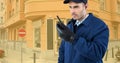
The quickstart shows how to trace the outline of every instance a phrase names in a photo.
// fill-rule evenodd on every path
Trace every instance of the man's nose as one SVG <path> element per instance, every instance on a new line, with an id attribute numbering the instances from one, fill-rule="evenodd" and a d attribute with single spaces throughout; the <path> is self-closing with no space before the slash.
<path id="1" fill-rule="evenodd" d="M 75 11 L 72 7 L 70 10 L 71 13 L 74 13 Z"/>

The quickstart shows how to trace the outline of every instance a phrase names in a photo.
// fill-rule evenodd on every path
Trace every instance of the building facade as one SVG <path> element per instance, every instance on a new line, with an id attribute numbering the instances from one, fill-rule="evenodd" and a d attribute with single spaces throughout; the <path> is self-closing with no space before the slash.
<path id="1" fill-rule="evenodd" d="M 7 40 L 8 42 L 11 41 L 25 41 L 27 47 L 30 48 L 35 48 L 40 50 L 44 52 L 44 51 L 51 50 L 56 54 L 58 53 L 58 50 L 61 40 L 57 33 L 56 29 L 56 25 L 57 21 L 58 21 L 56 17 L 57 15 L 62 19 L 65 24 L 69 21 L 71 17 L 67 3 L 66 5 L 63 4 L 63 0 L 4 0 L 2 1 L 6 3 L 5 4 L 4 6 L 1 2 L 0 6 L 1 4 L 0 12 L 1 16 L 5 18 L 0 18 L 0 40 Z M 92 13 L 96 16 L 102 19 L 108 26 L 110 30 L 110 41 L 116 40 L 120 40 L 120 4 L 120 0 L 110 0 L 112 1 L 106 0 L 89 0 L 88 3 L 88 10 L 87 8 L 88 13 Z M 26 35 L 24 37 L 20 37 L 18 34 L 18 32 L 20 29 L 24 29 L 26 31 Z M 4 11 L 1 11 L 1 9 L 4 9 Z M 2 15 L 1 13 L 3 13 Z"/>
<path id="2" fill-rule="evenodd" d="M 5 41 L 5 29 L 3 28 L 5 28 L 3 24 L 5 23 L 5 2 L 6 1 L 2 0 L 0 2 L 0 39 L 4 39 Z"/>

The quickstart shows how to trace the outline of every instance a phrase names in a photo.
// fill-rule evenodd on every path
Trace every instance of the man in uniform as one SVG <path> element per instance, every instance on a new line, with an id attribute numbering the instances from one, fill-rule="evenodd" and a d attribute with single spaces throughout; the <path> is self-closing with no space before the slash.
<path id="1" fill-rule="evenodd" d="M 59 52 L 58 63 L 103 63 L 102 58 L 103 58 L 105 53 L 107 49 L 109 37 L 109 30 L 106 24 L 100 19 L 96 17 L 91 13 L 87 13 L 86 10 L 88 5 L 87 4 L 87 0 L 65 0 L 64 3 L 64 4 L 68 4 L 69 6 L 72 17 L 72 18 L 69 22 L 66 27 L 67 27 L 67 28 L 59 23 L 57 25 L 58 32 L 60 36 L 62 39 L 61 46 L 60 44 Z"/>

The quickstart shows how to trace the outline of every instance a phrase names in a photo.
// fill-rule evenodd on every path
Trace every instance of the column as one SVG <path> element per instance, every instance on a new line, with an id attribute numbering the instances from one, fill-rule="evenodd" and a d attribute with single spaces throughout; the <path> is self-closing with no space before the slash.
<path id="1" fill-rule="evenodd" d="M 42 18 L 41 23 L 41 51 L 46 51 L 47 49 L 47 26 L 46 19 L 44 18 Z"/>
<path id="2" fill-rule="evenodd" d="M 26 27 L 25 31 L 26 29 L 26 34 L 25 39 L 27 43 L 27 46 L 30 48 L 34 47 L 33 46 L 33 29 L 32 20 L 28 20 L 28 18 L 25 25 Z"/>

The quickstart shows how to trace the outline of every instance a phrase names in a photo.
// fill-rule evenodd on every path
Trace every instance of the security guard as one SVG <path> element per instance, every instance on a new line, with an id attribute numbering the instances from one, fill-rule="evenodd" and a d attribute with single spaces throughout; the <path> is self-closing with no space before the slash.
<path id="1" fill-rule="evenodd" d="M 91 13 L 87 13 L 86 10 L 88 5 L 87 4 L 87 0 L 65 0 L 64 3 L 65 4 L 69 4 L 70 11 L 72 16 L 72 18 L 68 24 L 67 25 L 66 27 L 63 23 L 61 24 L 62 23 L 57 23 L 57 28 L 59 35 L 62 39 L 61 46 L 60 44 L 59 52 L 58 63 L 103 63 L 102 59 L 106 51 L 108 44 L 109 34 L 109 30 L 106 24 L 100 19 L 96 17 Z"/>

